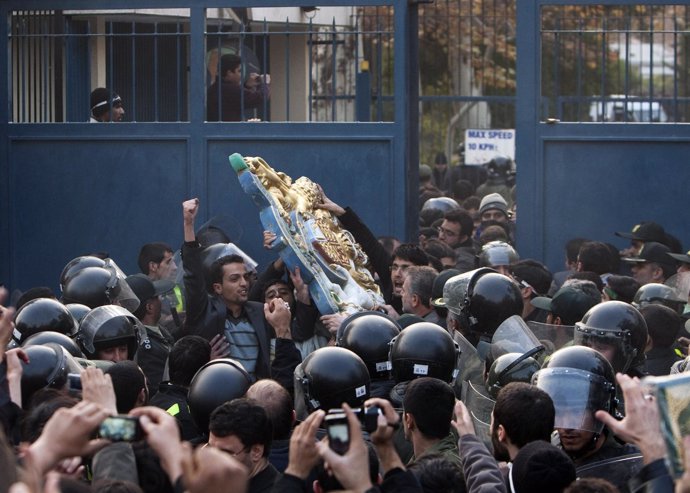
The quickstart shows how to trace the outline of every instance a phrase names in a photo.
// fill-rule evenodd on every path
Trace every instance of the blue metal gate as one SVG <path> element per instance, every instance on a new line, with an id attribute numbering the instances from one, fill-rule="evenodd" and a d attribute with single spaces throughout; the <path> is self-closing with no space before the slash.
<path id="1" fill-rule="evenodd" d="M 518 241 L 521 255 L 544 260 L 552 269 L 562 270 L 565 243 L 569 238 L 584 237 L 613 243 L 625 241 L 613 237 L 613 231 L 626 231 L 642 220 L 657 221 L 687 246 L 690 240 L 687 226 L 690 222 L 690 210 L 684 203 L 690 181 L 690 141 L 689 110 L 690 39 L 686 26 L 690 13 L 687 4 L 650 0 L 634 5 L 628 0 L 611 0 L 603 4 L 582 0 L 518 0 L 517 159 L 518 167 Z"/>
<path id="2" fill-rule="evenodd" d="M 352 27 L 313 27 L 314 10 L 286 0 L 170 1 L 12 0 L 0 3 L 0 107 L 0 282 L 20 290 L 39 285 L 56 287 L 61 268 L 74 256 L 106 250 L 128 274 L 136 271 L 136 257 L 142 244 L 161 240 L 177 246 L 182 241 L 181 201 L 192 196 L 201 198 L 199 223 L 219 213 L 233 218 L 232 240 L 263 264 L 271 258 L 261 247 L 262 237 L 257 210 L 242 191 L 226 159 L 232 152 L 262 156 L 269 164 L 295 178 L 304 175 L 321 184 L 334 201 L 353 205 L 375 233 L 410 238 L 415 232 L 415 224 L 417 177 L 416 126 L 416 109 L 408 104 L 416 82 L 410 76 L 411 36 L 416 6 L 404 0 L 364 0 L 356 3 L 363 8 L 394 10 L 394 23 L 387 32 L 377 31 L 378 40 L 389 48 L 387 60 L 367 61 L 389 67 L 391 94 L 382 94 L 361 85 L 340 86 L 364 70 L 365 46 Z M 247 10 L 270 6 L 302 17 L 301 27 L 285 24 L 267 46 L 252 44 L 264 69 L 283 74 L 283 81 L 274 82 L 271 104 L 260 113 L 261 122 L 206 122 L 205 104 L 209 49 L 223 30 L 242 40 L 262 30 L 261 21 L 246 19 Z M 130 120 L 124 123 L 88 124 L 88 92 L 99 84 L 121 92 Z M 370 114 L 341 121 L 335 109 L 354 107 L 355 100 L 369 102 Z M 330 79 L 307 63 L 314 54 L 327 60 L 334 72 Z M 318 3 L 325 12 L 344 3 L 328 0 Z M 289 96 L 300 90 L 309 96 L 299 104 Z M 300 55 L 306 57 L 300 75 L 294 67 Z M 171 20 L 161 7 L 177 11 L 178 20 Z M 349 47 L 352 55 L 336 57 L 335 51 Z M 100 24 L 99 15 L 110 16 L 115 9 L 118 16 Z M 103 65 L 99 81 L 94 80 L 95 64 Z M 297 57 L 290 49 L 299 44 L 304 48 Z M 135 79 L 146 73 L 150 87 Z M 332 96 L 325 110 L 323 102 L 324 94 Z M 39 91 L 27 89 L 38 82 L 42 84 Z M 127 71 L 114 69 L 130 61 Z M 87 47 L 83 40 L 99 35 Z M 52 23 L 49 31 L 41 30 L 45 23 Z M 55 83 L 57 71 L 66 75 Z"/>

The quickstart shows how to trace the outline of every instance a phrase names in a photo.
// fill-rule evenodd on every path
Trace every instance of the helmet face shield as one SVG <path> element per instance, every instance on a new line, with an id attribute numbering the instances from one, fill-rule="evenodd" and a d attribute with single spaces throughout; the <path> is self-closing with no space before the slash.
<path id="1" fill-rule="evenodd" d="M 578 323 L 575 329 L 573 343 L 577 346 L 582 346 L 589 347 L 601 353 L 612 365 L 615 372 L 624 372 L 628 370 L 636 354 L 636 350 L 630 345 L 630 335 L 629 331 L 593 329 Z"/>
<path id="2" fill-rule="evenodd" d="M 573 339 L 575 327 L 570 325 L 556 325 L 532 321 L 526 322 L 531 331 L 540 342 L 546 349 L 545 354 L 550 354 L 570 343 Z"/>
<path id="3" fill-rule="evenodd" d="M 111 303 L 115 305 L 121 306 L 131 312 L 136 311 L 139 306 L 140 301 L 126 282 L 126 276 L 123 272 L 112 259 L 106 259 L 104 268 L 111 273 L 111 278 L 107 284 L 106 291 L 107 296 Z"/>
<path id="4" fill-rule="evenodd" d="M 595 433 L 601 433 L 605 425 L 594 417 L 595 411 L 600 410 L 611 412 L 611 404 L 615 389 L 613 385 L 602 377 L 583 370 L 568 368 L 544 368 L 534 375 L 532 383 L 549 394 L 553 401 L 555 408 L 555 420 L 554 427 L 558 429 L 565 429 L 580 430 Z"/>
<path id="5" fill-rule="evenodd" d="M 513 315 L 500 324 L 492 338 L 491 349 L 491 353 L 494 359 L 504 354 L 511 353 L 518 353 L 522 354 L 529 353 L 535 354 L 544 349 L 540 341 L 532 332 L 529 327 L 519 315 Z"/>

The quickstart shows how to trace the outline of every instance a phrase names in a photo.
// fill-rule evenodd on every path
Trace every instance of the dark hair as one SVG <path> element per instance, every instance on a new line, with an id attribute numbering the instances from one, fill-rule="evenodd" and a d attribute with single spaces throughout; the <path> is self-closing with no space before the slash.
<path id="1" fill-rule="evenodd" d="M 432 255 L 428 255 L 429 264 L 430 268 L 431 268 L 438 272 L 443 270 L 443 265 L 441 261 L 436 257 Z"/>
<path id="2" fill-rule="evenodd" d="M 274 380 L 268 379 L 263 379 L 254 383 L 247 391 L 246 396 L 252 399 L 258 404 L 263 407 L 273 427 L 273 432 L 272 436 L 273 440 L 289 439 L 293 421 L 293 400 L 290 394 L 284 387 Z"/>
<path id="3" fill-rule="evenodd" d="M 140 486 L 132 482 L 128 481 L 108 479 L 103 479 L 93 482 L 93 488 L 100 493 L 144 493 Z"/>
<path id="4" fill-rule="evenodd" d="M 662 348 L 669 347 L 673 345 L 680 330 L 683 322 L 681 316 L 674 310 L 666 306 L 658 304 L 650 304 L 641 307 L 639 310 L 647 324 L 648 334 L 652 341 L 654 348 Z"/>
<path id="5" fill-rule="evenodd" d="M 565 246 L 566 252 L 566 256 L 569 262 L 573 263 L 577 262 L 578 254 L 582 245 L 590 241 L 590 240 L 583 238 L 573 238 L 568 241 Z"/>
<path id="6" fill-rule="evenodd" d="M 47 422 L 59 408 L 70 408 L 77 404 L 78 400 L 56 389 L 41 389 L 34 394 L 32 398 L 31 405 L 21 422 L 21 434 L 22 440 L 32 443 L 39 438 Z"/>
<path id="7" fill-rule="evenodd" d="M 639 282 L 633 278 L 629 276 L 612 275 L 607 278 L 606 285 L 617 295 L 616 300 L 628 303 L 632 302 L 636 293 L 641 286 Z"/>
<path id="8" fill-rule="evenodd" d="M 139 480 L 139 485 L 145 493 L 169 493 L 174 490 L 167 474 L 161 465 L 160 459 L 153 449 L 148 445 L 146 441 L 140 441 L 132 444 Z"/>
<path id="9" fill-rule="evenodd" d="M 138 266 L 142 273 L 149 275 L 149 262 L 159 263 L 162 262 L 165 257 L 165 253 L 168 252 L 173 253 L 173 249 L 168 244 L 160 242 L 156 242 L 152 243 L 148 243 L 142 246 L 137 260 Z"/>
<path id="10" fill-rule="evenodd" d="M 423 226 L 433 225 L 434 222 L 439 219 L 442 219 L 444 214 L 440 209 L 432 208 L 428 208 L 420 211 L 419 216 L 419 222 L 420 226 L 425 227 Z"/>
<path id="11" fill-rule="evenodd" d="M 444 215 L 444 219 L 450 222 L 456 223 L 460 225 L 461 229 L 460 234 L 463 235 L 471 236 L 474 229 L 474 222 L 468 212 L 464 210 L 451 210 Z"/>
<path id="12" fill-rule="evenodd" d="M 578 253 L 578 260 L 582 265 L 582 271 L 590 271 L 600 275 L 607 273 L 612 272 L 611 263 L 611 255 L 609 249 L 604 243 L 592 241 L 582 244 Z"/>
<path id="13" fill-rule="evenodd" d="M 395 247 L 395 243 L 400 241 L 396 237 L 392 236 L 379 236 L 377 239 L 379 242 L 389 254 L 393 253 Z"/>
<path id="14" fill-rule="evenodd" d="M 618 248 L 614 245 L 610 243 L 603 243 L 608 248 L 609 252 L 610 270 L 609 272 L 614 273 L 620 273 L 621 260 L 620 255 Z"/>
<path id="15" fill-rule="evenodd" d="M 463 209 L 467 211 L 474 210 L 478 210 L 480 206 L 481 202 L 481 200 L 478 196 L 474 195 L 471 196 L 465 199 L 461 205 Z"/>
<path id="16" fill-rule="evenodd" d="M 4 427 L 0 427 L 0 470 L 4 472 L 0 477 L 0 491 L 4 492 L 9 491 L 9 487 L 18 480 L 19 472 L 16 466 L 16 457 L 9 443 L 5 434 Z"/>
<path id="17" fill-rule="evenodd" d="M 238 398 L 223 404 L 216 408 L 210 416 L 209 429 L 212 434 L 219 437 L 234 435 L 240 440 L 245 447 L 250 447 L 256 444 L 264 445 L 263 457 L 268 456 L 272 440 L 272 425 L 264 408 L 251 399 L 243 398 Z"/>
<path id="18" fill-rule="evenodd" d="M 26 291 L 20 296 L 16 302 L 15 307 L 17 311 L 24 305 L 30 301 L 41 298 L 46 298 L 57 299 L 52 289 L 48 287 L 42 286 L 40 287 L 35 287 L 31 288 Z"/>
<path id="19" fill-rule="evenodd" d="M 440 439 L 444 438 L 450 433 L 450 424 L 454 409 L 455 397 L 452 387 L 441 380 L 428 377 L 423 377 L 411 381 L 407 387 L 403 401 L 404 412 L 410 414 L 414 417 L 417 428 L 426 437 Z"/>
<path id="20" fill-rule="evenodd" d="M 510 236 L 506 224 L 491 220 L 483 223 L 482 231 L 479 236 L 479 243 L 483 245 L 492 241 L 502 241 L 510 244 Z"/>
<path id="21" fill-rule="evenodd" d="M 171 349 L 168 358 L 169 379 L 172 384 L 187 387 L 189 386 L 193 377 L 202 366 L 210 361 L 211 351 L 211 346 L 207 340 L 199 336 L 184 336 L 177 341 Z"/>
<path id="22" fill-rule="evenodd" d="M 423 266 L 412 266 L 407 271 L 406 275 L 409 280 L 410 290 L 410 294 L 414 294 L 418 296 L 423 306 L 430 307 L 430 300 L 432 296 L 433 286 L 435 280 L 438 274 L 436 270 L 431 267 Z"/>
<path id="23" fill-rule="evenodd" d="M 431 255 L 439 259 L 446 257 L 453 258 L 455 261 L 456 255 L 454 249 L 444 242 L 437 239 L 429 239 L 426 243 L 424 250 L 427 255 Z"/>
<path id="24" fill-rule="evenodd" d="M 529 284 L 537 294 L 544 295 L 548 292 L 552 282 L 552 275 L 545 265 L 533 259 L 523 259 L 510 267 L 515 277 Z"/>
<path id="25" fill-rule="evenodd" d="M 454 182 L 452 186 L 452 195 L 458 202 L 463 201 L 470 197 L 474 194 L 475 190 L 473 184 L 467 180 L 461 179 Z"/>
<path id="26" fill-rule="evenodd" d="M 134 361 L 128 360 L 116 362 L 105 371 L 111 378 L 116 397 L 117 412 L 121 414 L 126 414 L 135 407 L 137 400 L 142 389 L 146 388 L 146 380 L 142 371 Z"/>
<path id="27" fill-rule="evenodd" d="M 428 265 L 428 257 L 420 247 L 411 243 L 403 243 L 397 247 L 393 253 L 392 261 L 396 257 L 411 262 L 415 265 Z"/>
<path id="28" fill-rule="evenodd" d="M 575 272 L 569 275 L 566 280 L 581 280 L 590 281 L 595 284 L 597 290 L 601 292 L 604 286 L 603 282 L 601 278 L 597 273 L 590 271 L 585 271 L 581 272 Z"/>
<path id="29" fill-rule="evenodd" d="M 582 477 L 571 483 L 564 491 L 564 493 L 619 493 L 618 488 L 608 481 L 602 478 L 588 477 Z"/>
<path id="30" fill-rule="evenodd" d="M 418 458 L 408 467 L 419 483 L 424 493 L 465 493 L 467 489 L 464 476 L 461 469 L 447 458 L 439 454 L 428 454 Z"/>
<path id="31" fill-rule="evenodd" d="M 100 490 L 102 489 L 94 490 L 88 483 L 76 479 L 64 476 L 61 476 L 58 482 L 59 491 L 62 493 L 86 493 L 94 491 L 112 491 L 110 490 Z M 126 491 L 141 492 L 140 488 L 135 490 L 128 490 Z"/>
<path id="32" fill-rule="evenodd" d="M 535 386 L 522 382 L 510 382 L 499 391 L 493 411 L 494 427 L 503 426 L 510 441 L 520 448 L 530 442 L 538 440 L 549 441 L 554 428 L 555 410 L 551 397 L 544 391 Z"/>
<path id="33" fill-rule="evenodd" d="M 344 488 L 334 475 L 331 474 L 325 469 L 324 462 L 320 461 L 315 468 L 316 479 L 319 483 L 319 485 L 325 492 L 345 490 Z M 369 467 L 369 477 L 373 485 L 378 484 L 379 466 L 379 459 L 372 444 L 368 442 L 364 442 L 367 447 Z"/>
<path id="34" fill-rule="evenodd" d="M 448 164 L 447 158 L 444 152 L 439 152 L 435 154 L 434 164 Z"/>
<path id="35" fill-rule="evenodd" d="M 263 283 L 262 284 L 260 292 L 261 296 L 260 302 L 266 302 L 266 291 L 271 287 L 278 284 L 285 286 L 292 291 L 293 287 L 290 281 L 287 281 L 282 278 L 276 277 L 272 277 L 274 278 L 270 278 Z"/>
<path id="36" fill-rule="evenodd" d="M 233 54 L 227 54 L 220 57 L 220 70 L 219 74 L 222 79 L 228 71 L 234 71 L 241 64 L 241 60 L 240 56 Z"/>
<path id="37" fill-rule="evenodd" d="M 224 266 L 233 263 L 240 263 L 244 264 L 244 260 L 243 257 L 237 254 L 233 254 L 220 257 L 211 264 L 207 288 L 210 293 L 213 293 L 213 284 L 217 283 L 222 284 L 223 272 Z"/>

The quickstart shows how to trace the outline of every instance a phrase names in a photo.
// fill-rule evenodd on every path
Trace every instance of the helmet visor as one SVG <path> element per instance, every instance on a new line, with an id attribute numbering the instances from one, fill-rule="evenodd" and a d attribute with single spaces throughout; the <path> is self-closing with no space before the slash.
<path id="1" fill-rule="evenodd" d="M 552 398 L 555 408 L 555 428 L 587 431 L 600 434 L 604 425 L 593 416 L 596 410 L 610 411 L 613 386 L 602 377 L 582 370 L 567 368 L 545 368 L 536 373 L 533 378 L 533 384 L 547 393 Z"/>
<path id="2" fill-rule="evenodd" d="M 126 276 L 113 259 L 106 259 L 104 268 L 112 274 L 107 286 L 107 294 L 108 298 L 113 305 L 117 305 L 125 308 L 130 312 L 136 311 L 139 306 L 140 301 L 126 282 Z"/>
<path id="3" fill-rule="evenodd" d="M 504 354 L 511 353 L 518 353 L 523 354 L 533 352 L 538 348 L 545 348 L 539 340 L 532 332 L 528 326 L 521 317 L 517 315 L 513 315 L 500 324 L 492 338 L 491 349 L 491 353 L 494 359 Z"/>
<path id="4" fill-rule="evenodd" d="M 110 320 L 117 317 L 125 317 L 132 321 L 135 326 L 139 329 L 139 321 L 128 311 L 122 307 L 114 305 L 108 305 L 89 311 L 83 318 L 80 324 L 79 332 L 82 334 L 82 343 L 88 352 L 95 353 L 95 348 L 93 342 L 93 337 L 101 326 Z M 85 337 L 84 334 L 89 334 L 89 337 Z"/>
<path id="5" fill-rule="evenodd" d="M 574 345 L 579 345 L 589 347 L 601 353 L 611 364 L 615 372 L 623 372 L 627 371 L 635 355 L 627 343 L 630 334 L 626 331 L 594 329 L 578 324 L 575 329 L 574 336 Z"/>
<path id="6" fill-rule="evenodd" d="M 568 325 L 554 325 L 532 321 L 526 323 L 534 335 L 546 349 L 545 354 L 550 354 L 563 347 L 572 341 L 575 327 Z"/>

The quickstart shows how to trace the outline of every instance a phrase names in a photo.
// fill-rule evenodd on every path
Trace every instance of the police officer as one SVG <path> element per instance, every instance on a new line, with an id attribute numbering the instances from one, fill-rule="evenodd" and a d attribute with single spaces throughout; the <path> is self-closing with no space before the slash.
<path id="1" fill-rule="evenodd" d="M 140 340 L 140 322 L 130 312 L 119 306 L 111 305 L 104 305 L 93 309 L 85 316 L 80 324 L 76 339 L 83 353 L 90 359 L 107 360 L 115 362 L 134 359 Z"/>
<path id="2" fill-rule="evenodd" d="M 627 303 L 616 301 L 608 301 L 594 306 L 586 313 L 580 322 L 576 323 L 574 337 L 574 344 L 590 347 L 600 352 L 611 364 L 615 372 L 626 373 L 631 376 L 644 376 L 645 347 L 648 339 L 648 330 L 644 318 L 637 309 Z"/>
<path id="3" fill-rule="evenodd" d="M 391 363 L 388 358 L 391 341 L 401 332 L 400 326 L 388 316 L 379 312 L 369 311 L 354 314 L 345 319 L 338 330 L 336 337 L 336 345 L 352 351 L 360 357 L 366 365 L 371 379 L 371 396 L 387 398 L 394 384 L 391 378 Z"/>
<path id="4" fill-rule="evenodd" d="M 508 156 L 498 155 L 493 158 L 485 165 L 487 172 L 487 178 L 486 182 L 479 186 L 476 191 L 476 195 L 481 198 L 492 193 L 499 193 L 509 205 L 512 201 L 511 188 L 508 184 L 508 180 L 511 176 L 513 172 L 513 162 Z"/>
<path id="5" fill-rule="evenodd" d="M 587 466 L 589 476 L 601 477 L 611 481 L 623 491 L 627 491 L 626 482 L 635 471 L 635 467 L 616 467 L 616 458 L 639 453 L 636 447 L 619 443 L 601 421 L 595 419 L 595 412 L 601 410 L 615 416 L 618 406 L 614 373 L 614 369 L 606 358 L 599 352 L 587 347 L 573 346 L 561 349 L 554 353 L 546 364 L 533 377 L 532 383 L 549 394 L 553 401 L 556 410 L 555 425 L 562 449 L 574 460 L 580 476 Z M 604 462 L 603 467 L 594 469 L 593 464 Z M 636 465 L 641 466 L 641 458 Z"/>

